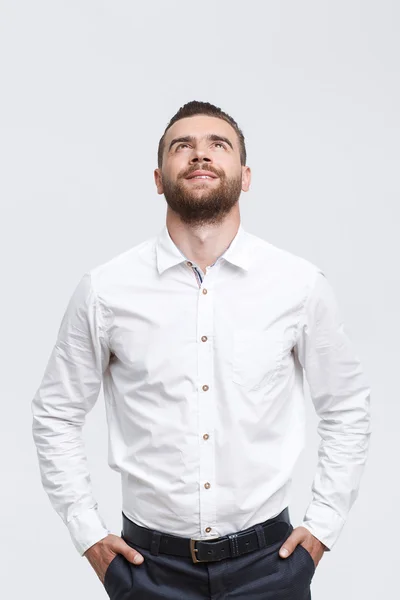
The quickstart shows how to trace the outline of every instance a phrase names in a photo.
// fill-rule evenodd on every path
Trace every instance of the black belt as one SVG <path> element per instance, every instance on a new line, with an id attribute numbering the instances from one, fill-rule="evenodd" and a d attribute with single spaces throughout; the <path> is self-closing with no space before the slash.
<path id="1" fill-rule="evenodd" d="M 201 562 L 217 561 L 225 558 L 238 556 L 270 545 L 284 539 L 292 529 L 290 521 L 288 506 L 280 514 L 262 523 L 255 525 L 239 532 L 230 534 L 213 539 L 202 540 L 177 536 L 142 527 L 133 522 L 122 512 L 123 524 L 121 536 L 128 545 L 138 545 L 156 555 L 160 552 L 185 557 L 191 557 L 194 563 Z"/>

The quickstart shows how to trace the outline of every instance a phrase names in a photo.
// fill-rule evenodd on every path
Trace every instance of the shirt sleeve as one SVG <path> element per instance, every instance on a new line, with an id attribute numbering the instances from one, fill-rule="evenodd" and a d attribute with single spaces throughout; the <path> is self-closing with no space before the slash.
<path id="1" fill-rule="evenodd" d="M 346 333 L 334 293 L 325 275 L 319 270 L 316 274 L 315 282 L 306 301 L 304 313 L 299 325 L 298 335 L 294 350 L 304 370 L 314 407 L 319 418 L 318 433 L 321 439 L 318 451 L 318 463 L 312 486 L 312 498 L 301 525 L 307 529 L 326 546 L 326 550 L 330 551 L 338 538 L 351 508 L 358 495 L 360 483 L 366 461 L 371 431 L 370 406 L 370 390 L 364 376 L 360 361 Z"/>
<path id="2" fill-rule="evenodd" d="M 32 431 L 38 458 L 42 484 L 53 507 L 66 525 L 76 549 L 82 556 L 89 547 L 110 533 L 99 514 L 97 502 L 93 496 L 82 434 L 85 417 L 97 401 L 102 381 L 102 377 L 110 356 L 102 323 L 99 303 L 92 286 L 90 273 L 86 273 L 79 282 L 70 299 L 60 325 L 56 342 L 49 359 L 40 385 L 36 392 L 31 405 L 33 418 Z"/>

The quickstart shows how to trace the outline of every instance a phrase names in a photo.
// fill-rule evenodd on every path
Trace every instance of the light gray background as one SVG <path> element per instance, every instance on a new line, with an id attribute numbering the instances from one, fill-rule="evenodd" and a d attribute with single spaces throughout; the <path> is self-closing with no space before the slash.
<path id="1" fill-rule="evenodd" d="M 107 597 L 88 561 L 78 555 L 60 518 L 52 509 L 41 486 L 35 449 L 31 435 L 31 400 L 43 374 L 68 298 L 84 272 L 158 232 L 165 221 L 166 200 L 157 194 L 153 179 L 158 141 L 169 119 L 184 102 L 194 99 L 215 103 L 233 116 L 244 130 L 253 178 L 250 191 L 239 200 L 244 228 L 321 266 L 333 284 L 350 334 L 372 386 L 373 429 L 369 457 L 358 498 L 337 544 L 321 559 L 313 581 L 313 600 L 394 598 L 398 584 L 398 536 L 399 476 L 397 438 L 399 423 L 399 130 L 400 84 L 399 3 L 394 1 L 217 1 L 208 3 L 180 1 L 18 1 L 7 0 L 0 4 L 1 110 L 1 313 L 2 317 L 1 392 L 1 594 L 9 600 L 39 596 L 42 600 Z M 106 423 L 102 392 L 84 430 L 95 496 L 109 528 L 119 536 L 121 527 L 119 475 L 107 467 Z M 308 444 L 298 462 L 290 511 L 296 527 L 309 503 L 317 456 L 316 416 L 308 400 Z"/>

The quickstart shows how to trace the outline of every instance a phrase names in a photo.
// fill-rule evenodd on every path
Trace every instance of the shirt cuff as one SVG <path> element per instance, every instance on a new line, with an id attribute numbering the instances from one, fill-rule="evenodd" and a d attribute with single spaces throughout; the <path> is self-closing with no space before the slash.
<path id="1" fill-rule="evenodd" d="M 327 547 L 325 551 L 330 551 L 338 539 L 346 520 L 340 516 L 331 508 L 326 505 L 318 504 L 311 502 L 307 510 L 303 520 L 299 525 L 305 528 L 314 536 Z"/>
<path id="2" fill-rule="evenodd" d="M 85 551 L 97 542 L 106 537 L 111 532 L 106 526 L 99 513 L 97 507 L 88 510 L 72 518 L 67 524 L 68 529 L 72 540 L 75 547 L 82 557 Z"/>

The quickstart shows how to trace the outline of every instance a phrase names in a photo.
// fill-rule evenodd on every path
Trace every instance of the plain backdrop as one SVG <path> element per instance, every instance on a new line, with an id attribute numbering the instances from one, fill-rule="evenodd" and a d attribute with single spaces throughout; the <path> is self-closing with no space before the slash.
<path id="1" fill-rule="evenodd" d="M 399 425 L 399 307 L 400 9 L 397 1 L 222 1 L 190 3 L 186 1 L 4 0 L 0 2 L 0 122 L 1 392 L 0 594 L 8 600 L 36 597 L 45 600 L 107 598 L 106 593 L 87 559 L 79 556 L 62 521 L 53 510 L 41 486 L 35 446 L 31 434 L 31 400 L 42 378 L 68 299 L 83 273 L 157 233 L 165 222 L 166 202 L 156 191 L 153 177 L 159 139 L 169 120 L 183 104 L 193 99 L 214 103 L 233 116 L 243 129 L 253 175 L 251 189 L 240 197 L 242 223 L 247 230 L 320 266 L 334 286 L 347 328 L 371 385 L 373 430 L 369 454 L 359 494 L 340 537 L 331 552 L 325 554 L 317 568 L 312 585 L 313 600 L 395 598 L 398 587 Z M 107 430 L 102 391 L 92 412 L 88 415 L 84 434 L 95 496 L 109 529 L 121 535 L 120 479 L 107 465 Z M 307 395 L 308 443 L 298 461 L 290 509 L 292 521 L 297 527 L 310 500 L 319 440 L 311 401 Z"/>

